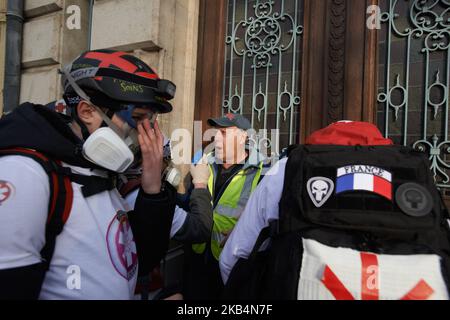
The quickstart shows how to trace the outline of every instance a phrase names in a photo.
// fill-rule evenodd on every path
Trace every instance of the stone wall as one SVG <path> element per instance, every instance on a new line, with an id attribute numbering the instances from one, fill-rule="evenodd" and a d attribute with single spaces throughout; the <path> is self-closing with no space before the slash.
<path id="1" fill-rule="evenodd" d="M 59 0 L 55 1 L 43 0 L 26 0 L 25 5 L 25 16 L 26 20 L 23 31 L 22 76 L 20 102 L 28 101 L 39 103 L 46 103 L 60 98 L 61 94 L 60 81 L 58 70 L 64 64 L 75 58 L 78 54 L 88 48 L 88 0 Z M 66 9 L 72 5 L 77 5 L 81 10 L 81 29 L 69 30 L 66 26 L 66 20 L 71 15 L 66 13 Z"/>

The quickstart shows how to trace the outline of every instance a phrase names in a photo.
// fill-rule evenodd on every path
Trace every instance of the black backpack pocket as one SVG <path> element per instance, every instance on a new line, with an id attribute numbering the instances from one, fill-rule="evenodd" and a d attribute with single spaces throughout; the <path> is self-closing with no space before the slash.
<path id="1" fill-rule="evenodd" d="M 439 208 L 439 194 L 432 181 L 428 161 L 423 155 L 409 149 L 401 147 L 337 147 L 304 147 L 304 158 L 297 173 L 297 177 L 290 182 L 302 219 L 315 225 L 340 229 L 366 231 L 388 231 L 392 233 L 405 233 L 425 231 L 437 228 L 442 220 L 442 215 Z M 420 215 L 412 215 L 404 212 L 397 201 L 397 194 L 402 186 L 407 184 L 413 184 L 426 190 L 427 196 L 416 201 L 427 201 L 429 206 L 428 213 Z M 414 195 L 406 199 L 414 201 Z"/>

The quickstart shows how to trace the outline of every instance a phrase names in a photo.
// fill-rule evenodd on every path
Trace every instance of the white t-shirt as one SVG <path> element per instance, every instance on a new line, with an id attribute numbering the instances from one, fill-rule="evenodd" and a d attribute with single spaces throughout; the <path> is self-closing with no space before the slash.
<path id="1" fill-rule="evenodd" d="M 247 259 L 252 251 L 261 231 L 265 228 L 269 226 L 269 223 L 279 219 L 279 204 L 282 195 L 284 183 L 285 171 L 288 159 L 286 158 L 279 161 L 265 176 L 248 201 L 245 209 L 225 245 L 220 257 L 220 268 L 223 281 L 226 283 L 233 268 L 237 261 L 242 258 Z"/>
<path id="2" fill-rule="evenodd" d="M 136 247 L 130 225 L 126 215 L 119 222 L 117 212 L 131 210 L 116 190 L 107 191 L 88 198 L 83 197 L 80 185 L 72 183 L 74 193 L 72 210 L 61 234 L 57 237 L 55 251 L 40 294 L 40 299 L 100 299 L 127 300 L 133 298 L 137 278 L 138 264 Z M 40 252 L 45 244 L 45 230 L 48 213 L 48 204 L 50 196 L 48 176 L 38 163 L 25 157 L 17 156 L 0 157 L 0 270 L 29 266 L 41 262 Z M 75 174 L 100 176 L 104 173 L 76 167 L 69 166 Z"/>
<path id="3" fill-rule="evenodd" d="M 183 226 L 185 222 L 188 213 L 180 207 L 176 206 L 173 219 L 170 234 L 170 236 L 172 239 Z M 139 191 L 140 190 L 135 190 L 127 196 L 126 197 L 127 204 L 132 208 L 134 208 L 134 205 L 136 201 Z"/>

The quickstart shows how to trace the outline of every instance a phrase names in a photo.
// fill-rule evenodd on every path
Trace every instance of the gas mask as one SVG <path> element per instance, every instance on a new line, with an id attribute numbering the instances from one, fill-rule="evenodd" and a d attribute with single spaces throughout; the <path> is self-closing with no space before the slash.
<path id="1" fill-rule="evenodd" d="M 87 139 L 83 145 L 83 156 L 91 162 L 111 171 L 121 173 L 127 170 L 133 163 L 135 159 L 135 153 L 132 151 L 135 147 L 135 142 L 130 140 L 127 137 L 127 141 L 118 135 L 115 131 L 108 127 L 104 127 L 97 130 Z"/>
<path id="2" fill-rule="evenodd" d="M 177 188 L 181 182 L 181 173 L 174 165 L 172 161 L 171 148 L 171 141 L 164 135 L 163 158 L 165 168 L 162 173 L 162 181 L 165 181 L 172 185 L 175 188 Z M 133 106 L 129 106 L 127 109 L 117 114 L 123 120 L 127 123 L 127 127 L 131 130 L 135 130 L 137 124 L 135 122 L 130 115 L 132 114 L 133 110 Z M 126 175 L 133 175 L 138 176 L 142 174 L 142 168 L 134 169 L 127 170 Z M 150 119 L 152 126 L 155 120 Z M 137 165 L 139 168 L 140 166 L 138 163 Z"/>
<path id="3" fill-rule="evenodd" d="M 126 106 L 124 111 L 115 113 L 125 121 L 124 129 L 119 129 L 105 113 L 98 107 L 92 103 L 88 95 L 81 89 L 67 70 L 63 68 L 62 73 L 66 76 L 67 80 L 80 98 L 88 102 L 93 106 L 103 119 L 105 126 L 97 130 L 88 137 L 84 143 L 82 151 L 84 157 L 91 162 L 113 172 L 122 173 L 132 166 L 140 152 L 140 147 L 138 139 L 137 125 L 132 118 L 132 113 L 136 106 Z M 149 118 L 152 126 L 157 117 L 157 113 L 149 113 Z"/>
<path id="4" fill-rule="evenodd" d="M 111 69 L 98 67 L 92 67 L 81 69 L 71 72 L 73 65 L 68 65 L 59 72 L 65 76 L 64 87 L 68 89 L 69 85 L 73 89 L 80 99 L 84 100 L 91 104 L 103 119 L 103 123 L 102 127 L 91 134 L 87 134 L 83 146 L 83 156 L 88 160 L 106 169 L 119 173 L 123 173 L 134 164 L 138 163 L 140 151 L 137 128 L 137 125 L 133 118 L 133 110 L 136 108 L 147 108 L 150 106 L 143 104 L 136 105 L 122 104 L 117 101 L 116 112 L 111 111 L 106 114 L 96 105 L 86 93 L 76 82 L 85 79 L 92 79 L 96 77 L 111 77 L 126 82 L 132 80 L 146 88 L 149 101 L 153 100 L 163 102 L 174 98 L 176 90 L 176 85 L 167 80 L 157 79 L 158 80 L 147 79 L 145 84 L 141 82 L 143 81 L 139 76 L 118 70 L 113 70 L 114 76 Z M 122 118 L 125 123 L 124 128 L 118 128 L 111 120 L 114 114 Z M 148 117 L 152 126 L 158 116 L 157 112 L 148 114 Z"/>
<path id="5" fill-rule="evenodd" d="M 171 142 L 168 138 L 164 137 L 163 158 L 164 163 L 165 167 L 162 173 L 162 181 L 165 181 L 170 184 L 175 188 L 177 188 L 181 182 L 181 173 L 174 165 L 172 161 L 171 150 Z M 142 164 L 138 163 L 124 173 L 125 178 L 125 182 L 126 181 L 138 178 L 142 175 L 142 170 L 141 165 Z"/>
<path id="6" fill-rule="evenodd" d="M 129 168 L 138 160 L 138 156 L 140 152 L 140 147 L 138 139 L 137 124 L 132 118 L 132 113 L 135 107 L 130 105 L 124 112 L 115 113 L 126 122 L 121 130 L 98 108 L 94 106 L 101 115 L 104 114 L 104 122 L 109 126 L 98 129 L 90 135 L 83 145 L 83 154 L 86 159 L 105 168 L 114 172 L 123 173 Z M 157 113 L 149 113 L 148 117 L 152 126 L 157 117 Z"/>
<path id="7" fill-rule="evenodd" d="M 170 184 L 175 188 L 177 188 L 181 182 L 181 172 L 173 165 L 171 151 L 171 141 L 165 137 L 164 140 L 164 146 L 163 153 L 164 161 L 167 166 L 163 172 L 162 175 L 162 179 Z"/>

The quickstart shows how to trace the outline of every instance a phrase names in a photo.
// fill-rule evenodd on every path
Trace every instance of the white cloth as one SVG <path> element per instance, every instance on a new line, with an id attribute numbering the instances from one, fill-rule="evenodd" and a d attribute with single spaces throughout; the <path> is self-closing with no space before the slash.
<path id="1" fill-rule="evenodd" d="M 248 258 L 258 238 L 260 233 L 264 228 L 268 227 L 270 222 L 279 219 L 279 204 L 282 194 L 284 183 L 285 171 L 287 163 L 287 159 L 282 159 L 267 173 L 257 188 L 252 194 L 243 213 L 238 221 L 223 250 L 220 257 L 220 266 L 222 278 L 225 284 L 228 280 L 229 275 L 237 261 L 242 258 Z"/>
<path id="2" fill-rule="evenodd" d="M 74 193 L 72 210 L 62 232 L 57 239 L 54 253 L 49 270 L 46 274 L 40 295 L 40 299 L 64 300 L 83 299 L 87 300 L 98 299 L 128 300 L 133 298 L 137 278 L 138 262 L 135 244 L 130 226 L 126 217 L 119 222 L 116 215 L 120 211 L 129 211 L 129 208 L 116 190 L 107 191 L 88 198 L 83 197 L 80 185 L 72 183 Z M 45 229 L 48 212 L 49 192 L 48 176 L 40 165 L 31 159 L 19 156 L 7 156 L 0 159 L 0 270 L 29 266 L 41 262 L 40 252 L 45 244 Z M 86 169 L 68 166 L 75 173 L 85 175 L 102 175 L 102 172 L 92 172 Z"/>
<path id="3" fill-rule="evenodd" d="M 442 273 L 440 257 L 432 254 L 414 255 L 387 255 L 364 253 L 346 248 L 333 248 L 322 244 L 316 241 L 303 239 L 303 253 L 298 290 L 298 300 L 394 300 L 404 299 L 407 295 L 410 299 L 427 300 L 448 300 L 448 291 Z"/>
<path id="4" fill-rule="evenodd" d="M 40 250 L 45 245 L 45 229 L 48 209 L 49 197 L 49 189 L 48 176 L 38 163 L 28 158 L 14 156 L 0 157 L 0 201 L 0 269 L 10 269 L 41 263 Z"/>
<path id="5" fill-rule="evenodd" d="M 180 207 L 176 206 L 173 219 L 170 234 L 170 236 L 172 239 L 183 226 L 185 222 L 188 213 Z M 127 196 L 126 197 L 127 204 L 132 208 L 133 208 L 139 192 L 139 189 L 134 191 Z"/>

